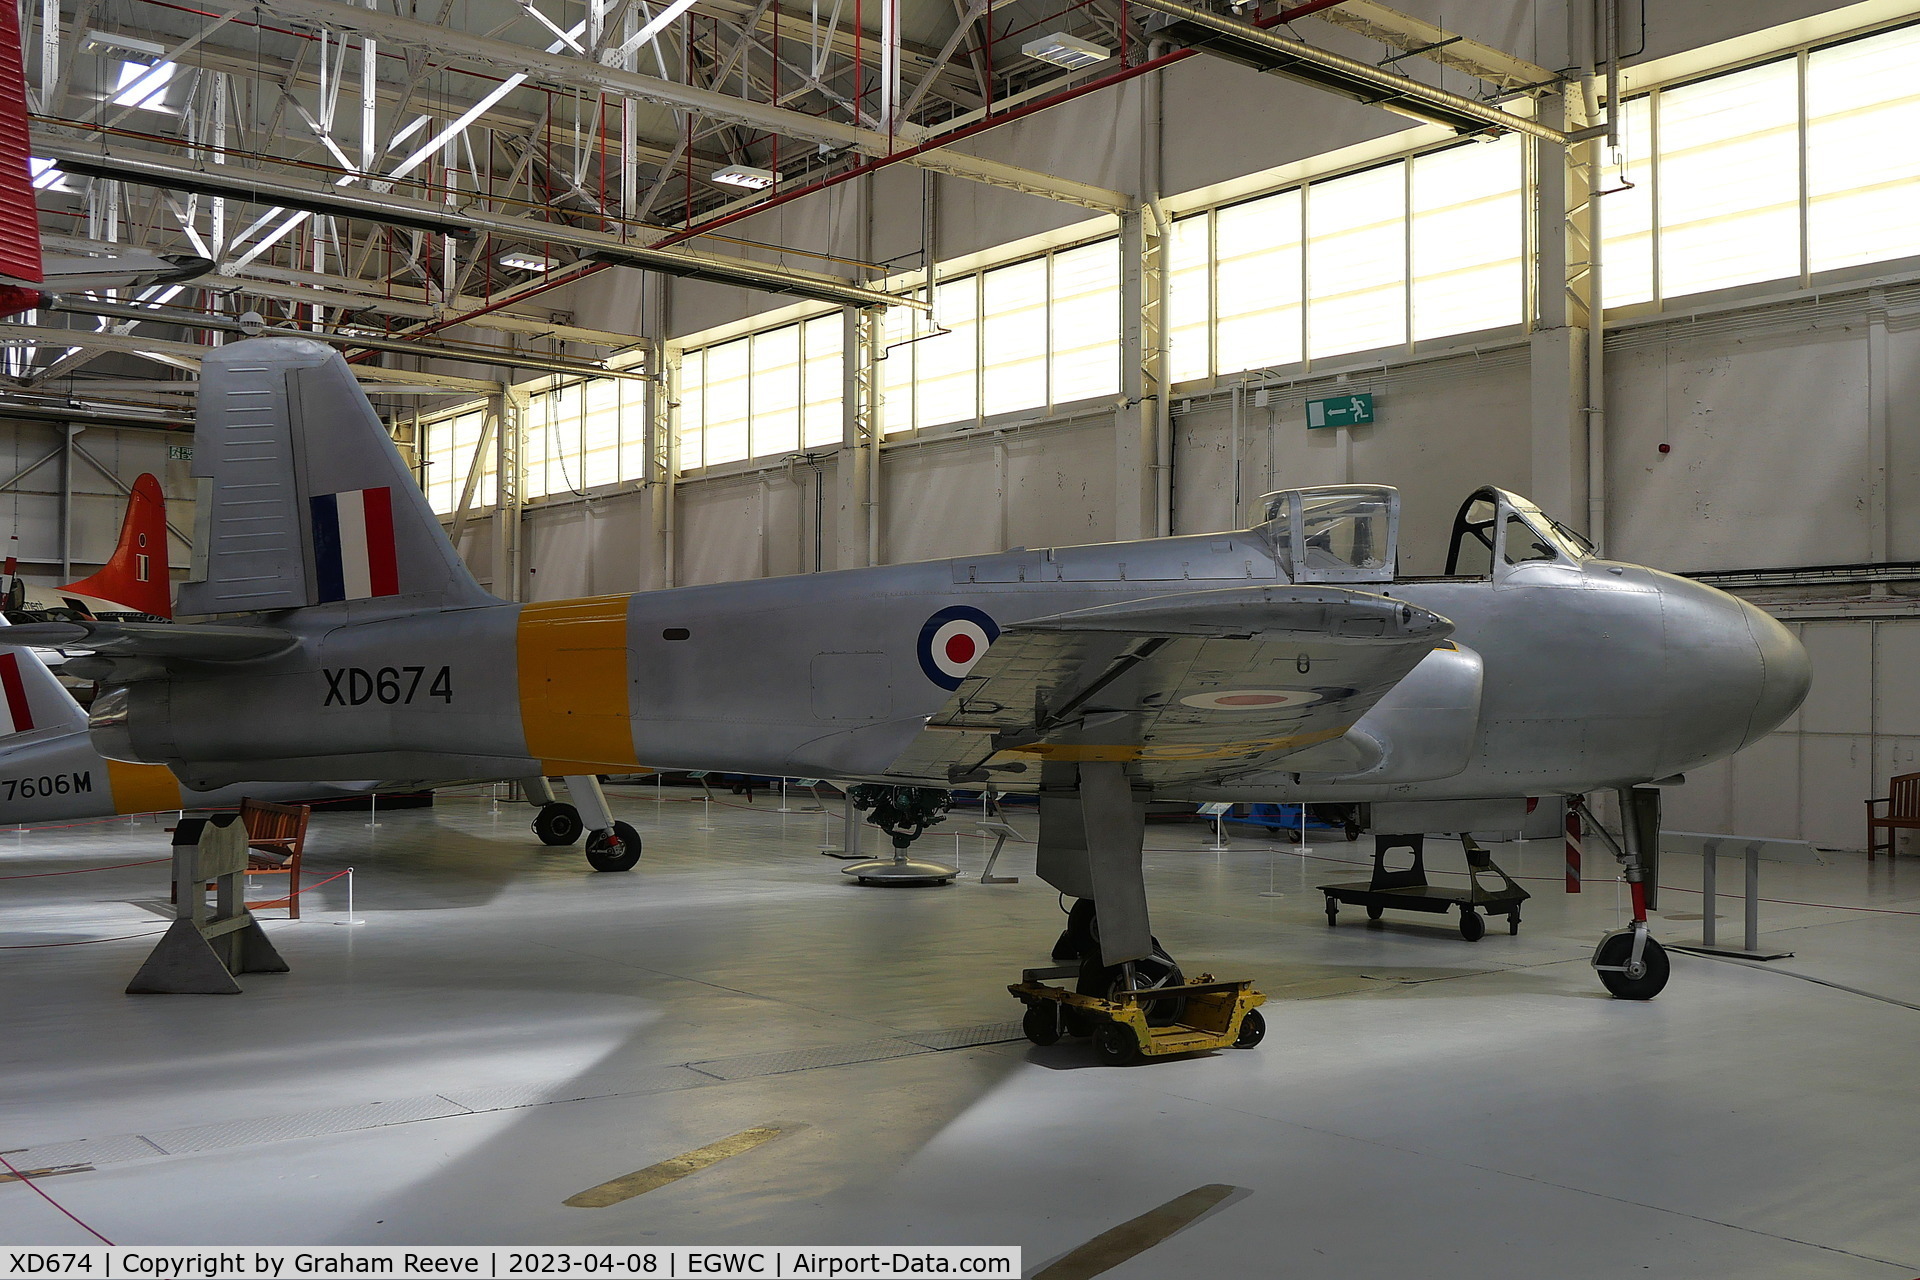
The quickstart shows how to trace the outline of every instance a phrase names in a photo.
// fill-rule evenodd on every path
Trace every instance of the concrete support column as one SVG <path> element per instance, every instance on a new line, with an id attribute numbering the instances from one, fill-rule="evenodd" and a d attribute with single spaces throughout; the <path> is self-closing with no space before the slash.
<path id="1" fill-rule="evenodd" d="M 1592 314 L 1591 159 L 1596 143 L 1564 148 L 1536 140 L 1529 143 L 1529 163 L 1535 200 L 1532 233 L 1531 444 L 1530 496 L 1550 515 L 1580 527 L 1589 524 L 1588 492 L 1589 328 Z M 1568 86 L 1567 91 L 1543 96 L 1539 102 L 1540 120 L 1561 129 L 1581 129 L 1587 120 L 1577 86 Z"/>
<path id="2" fill-rule="evenodd" d="M 1171 442 L 1166 385 L 1166 349 L 1164 325 L 1164 259 L 1166 226 L 1157 208 L 1147 204 L 1123 216 L 1119 240 L 1121 288 L 1121 361 L 1122 401 L 1115 413 L 1116 466 L 1114 538 L 1123 540 L 1162 536 L 1169 532 L 1171 493 L 1170 459 L 1164 457 Z"/>
<path id="3" fill-rule="evenodd" d="M 677 584 L 677 478 L 679 467 L 681 380 L 681 348 L 673 343 L 658 343 L 654 350 L 654 377 L 649 383 L 648 470 L 644 480 L 650 491 L 659 566 L 657 585 L 663 589 Z"/>
<path id="4" fill-rule="evenodd" d="M 495 434 L 496 464 L 496 493 L 492 583 L 493 593 L 504 600 L 517 601 L 522 598 L 521 581 L 524 494 L 523 477 L 523 447 L 531 397 L 526 390 L 508 384 L 496 399 L 497 428 Z"/>
<path id="5" fill-rule="evenodd" d="M 880 530 L 880 445 L 884 434 L 879 360 L 883 336 L 884 312 L 878 308 L 843 307 L 843 430 L 838 471 L 837 567 L 859 567 L 881 563 Z"/>

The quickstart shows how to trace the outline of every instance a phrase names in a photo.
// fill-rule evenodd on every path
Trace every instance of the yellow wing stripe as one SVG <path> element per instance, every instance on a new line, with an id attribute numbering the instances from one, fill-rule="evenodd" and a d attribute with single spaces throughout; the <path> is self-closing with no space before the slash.
<path id="1" fill-rule="evenodd" d="M 544 773 L 557 776 L 637 767 L 630 715 L 627 628 L 628 596 L 610 596 L 531 604 L 523 607 L 518 624 L 518 692 L 528 755 L 541 760 Z"/>
<path id="2" fill-rule="evenodd" d="M 137 814 L 183 808 L 181 786 L 174 774 L 164 766 L 123 762 L 109 759 L 105 761 L 115 812 L 119 814 Z"/>

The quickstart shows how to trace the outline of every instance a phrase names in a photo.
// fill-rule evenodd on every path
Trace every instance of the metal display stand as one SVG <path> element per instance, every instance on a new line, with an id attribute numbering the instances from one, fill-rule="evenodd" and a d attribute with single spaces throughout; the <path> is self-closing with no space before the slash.
<path id="1" fill-rule="evenodd" d="M 978 881 L 982 884 L 1017 884 L 1021 879 L 1016 876 L 994 876 L 993 870 L 1002 851 L 1009 840 L 1019 843 L 1031 843 L 1015 828 L 1006 822 L 981 820 L 975 823 L 977 831 L 996 836 L 996 841 Z"/>
<path id="2" fill-rule="evenodd" d="M 1699 947 L 1668 943 L 1669 949 L 1763 961 L 1792 957 L 1793 951 L 1763 951 L 1759 943 L 1759 868 L 1761 861 L 1819 863 L 1810 842 L 1662 830 L 1659 842 L 1664 852 L 1697 854 L 1702 860 L 1702 940 Z M 1744 949 L 1719 947 L 1717 940 L 1717 863 L 1720 857 L 1742 856 L 1745 860 L 1744 911 Z"/>
<path id="3" fill-rule="evenodd" d="M 173 834 L 173 873 L 177 917 L 125 990 L 130 994 L 238 994 L 243 992 L 233 975 L 256 972 L 288 972 L 288 968 L 245 905 L 243 881 L 248 867 L 248 834 L 238 812 L 181 819 Z M 212 882 L 214 902 L 208 906 L 208 884 Z"/>
<path id="4" fill-rule="evenodd" d="M 1462 889 L 1428 884 L 1424 864 L 1424 835 L 1375 835 L 1374 873 L 1369 881 L 1319 886 L 1326 898 L 1325 907 L 1329 926 L 1335 924 L 1340 904 L 1364 906 L 1370 920 L 1378 920 L 1387 908 L 1440 914 L 1456 906 L 1459 911 L 1459 930 L 1470 943 L 1484 936 L 1486 924 L 1479 912 L 1507 915 L 1510 934 L 1518 934 L 1521 903 L 1532 896 L 1492 862 L 1487 850 L 1465 833 L 1460 834 L 1468 865 L 1469 887 Z M 1413 864 L 1402 870 L 1387 870 L 1384 863 L 1386 852 L 1397 847 L 1411 849 Z M 1490 888 L 1481 883 L 1481 875 L 1498 876 L 1502 887 Z"/>

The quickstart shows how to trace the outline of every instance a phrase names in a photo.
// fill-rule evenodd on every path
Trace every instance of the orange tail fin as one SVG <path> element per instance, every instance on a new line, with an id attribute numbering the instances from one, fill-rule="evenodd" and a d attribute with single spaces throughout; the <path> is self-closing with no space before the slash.
<path id="1" fill-rule="evenodd" d="M 134 483 L 117 547 L 107 564 L 97 574 L 65 586 L 61 590 L 119 604 L 136 611 L 164 618 L 173 616 L 168 568 L 165 498 L 159 482 L 152 474 L 141 474 Z"/>

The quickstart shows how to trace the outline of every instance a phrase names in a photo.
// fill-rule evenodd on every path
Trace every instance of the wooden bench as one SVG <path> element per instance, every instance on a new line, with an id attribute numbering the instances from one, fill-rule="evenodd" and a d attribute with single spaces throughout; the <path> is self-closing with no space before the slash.
<path id="1" fill-rule="evenodd" d="M 308 805 L 273 803 L 243 798 L 240 810 L 248 835 L 248 875 L 288 875 L 288 894 L 283 898 L 247 903 L 250 909 L 288 908 L 290 920 L 300 918 L 300 880 L 302 855 L 311 809 Z"/>
<path id="2" fill-rule="evenodd" d="M 1883 847 L 1891 858 L 1896 852 L 1897 831 L 1903 829 L 1920 830 L 1920 772 L 1892 777 L 1889 786 L 1889 796 L 1865 801 L 1868 812 L 1868 855 L 1871 862 L 1878 851 Z M 1884 815 L 1876 814 L 1875 806 L 1883 804 L 1889 806 Z M 1876 833 L 1882 830 L 1886 832 L 1885 845 L 1879 843 Z"/>

